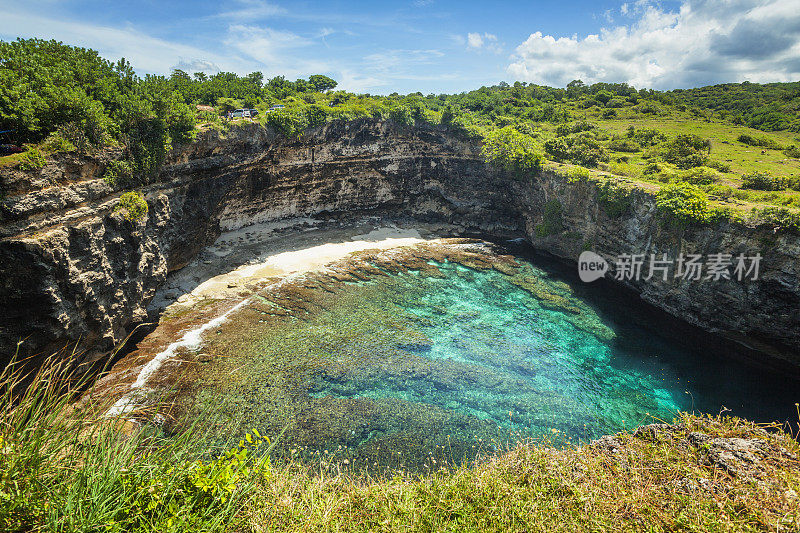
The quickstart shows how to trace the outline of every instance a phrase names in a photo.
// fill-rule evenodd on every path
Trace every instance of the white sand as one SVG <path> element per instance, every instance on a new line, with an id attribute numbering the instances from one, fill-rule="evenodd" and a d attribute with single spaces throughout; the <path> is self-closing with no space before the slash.
<path id="1" fill-rule="evenodd" d="M 247 283 L 271 277 L 283 277 L 289 275 L 324 269 L 328 264 L 341 259 L 353 252 L 371 249 L 384 250 L 424 242 L 417 231 L 394 228 L 379 228 L 367 234 L 353 236 L 350 241 L 328 243 L 293 251 L 272 254 L 268 252 L 258 257 L 257 262 L 241 266 L 227 273 L 213 277 L 198 285 L 190 292 L 178 299 L 179 304 L 188 304 L 203 298 L 219 298 L 238 292 L 237 288 Z"/>
<path id="2" fill-rule="evenodd" d="M 197 285 L 166 308 L 190 306 L 195 302 L 205 298 L 225 298 L 239 295 L 242 285 L 272 277 L 285 278 L 311 271 L 324 270 L 327 265 L 341 259 L 354 252 L 370 249 L 384 250 L 416 244 L 424 241 L 417 230 L 383 227 L 362 235 L 351 236 L 349 241 L 327 243 L 298 250 L 279 253 L 264 252 L 255 263 L 241 266 L 230 272 L 213 277 Z M 198 350 L 202 343 L 202 336 L 204 332 L 223 323 L 234 313 L 249 302 L 249 298 L 245 298 L 225 313 L 184 333 L 180 339 L 173 342 L 144 365 L 131 387 L 107 412 L 107 416 L 117 416 L 126 414 L 138 408 L 140 394 L 148 391 L 147 380 L 167 361 L 173 358 L 180 349 Z M 214 247 L 224 238 L 231 242 L 239 237 L 230 233 L 219 238 Z M 221 260 L 226 255 L 213 248 L 213 253 Z"/>

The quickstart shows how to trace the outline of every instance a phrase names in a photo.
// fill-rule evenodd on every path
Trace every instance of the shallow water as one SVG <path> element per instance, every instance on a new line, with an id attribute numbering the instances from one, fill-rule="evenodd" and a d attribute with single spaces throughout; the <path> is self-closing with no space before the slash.
<path id="1" fill-rule="evenodd" d="M 407 272 L 341 285 L 335 293 L 309 286 L 303 301 L 308 313 L 275 317 L 266 299 L 211 335 L 204 350 L 217 356 L 203 371 L 195 394 L 200 409 L 212 408 L 232 422 L 220 422 L 220 431 L 227 433 L 236 421 L 242 431 L 253 427 L 266 434 L 282 433 L 277 453 L 297 455 L 305 459 L 372 469 L 403 467 L 418 471 L 474 458 L 478 453 L 496 451 L 519 439 L 547 437 L 558 442 L 578 442 L 657 420 L 670 421 L 680 409 L 716 413 L 724 406 L 741 416 L 761 421 L 790 419 L 798 393 L 797 383 L 733 360 L 691 339 L 691 332 L 615 293 L 577 284 L 548 265 L 548 271 L 521 260 L 522 267 L 510 274 L 492 270 L 478 271 L 452 262 L 434 263 L 438 270 L 435 276 Z"/>

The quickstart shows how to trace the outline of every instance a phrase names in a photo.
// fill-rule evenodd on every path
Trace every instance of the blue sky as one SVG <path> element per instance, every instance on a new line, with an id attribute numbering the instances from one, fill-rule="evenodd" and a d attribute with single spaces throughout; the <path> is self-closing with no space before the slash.
<path id="1" fill-rule="evenodd" d="M 140 73 L 168 74 L 172 68 L 204 72 L 232 71 L 242 74 L 260 69 L 268 77 L 281 74 L 293 79 L 319 73 L 330 75 L 345 89 L 382 94 L 420 91 L 424 93 L 458 92 L 504 81 L 525 81 L 563 87 L 569 80 L 628 82 L 638 87 L 675 88 L 731 81 L 794 81 L 800 79 L 800 0 L 741 0 L 629 1 L 491 2 L 412 0 L 397 2 L 299 2 L 251 0 L 199 1 L 136 1 L 124 2 L 33 0 L 25 2 L 0 0 L 0 38 L 43 37 L 94 48 L 110 59 L 125 56 Z"/>

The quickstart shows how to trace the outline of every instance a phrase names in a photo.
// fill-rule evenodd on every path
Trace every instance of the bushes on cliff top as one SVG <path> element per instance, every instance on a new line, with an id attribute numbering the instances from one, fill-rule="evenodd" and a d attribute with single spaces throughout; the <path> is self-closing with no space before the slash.
<path id="1" fill-rule="evenodd" d="M 714 213 L 710 207 L 707 195 L 697 186 L 686 182 L 676 181 L 663 186 L 656 196 L 656 205 L 659 210 L 667 215 L 671 221 L 681 225 L 688 224 L 700 224 L 708 222 L 712 219 Z"/>
<path id="2" fill-rule="evenodd" d="M 139 184 L 135 183 L 133 167 L 130 162 L 126 160 L 115 160 L 109 162 L 103 174 L 103 178 L 110 186 L 124 188 L 133 187 Z"/>
<path id="3" fill-rule="evenodd" d="M 711 145 L 710 140 L 702 138 L 693 134 L 680 134 L 662 146 L 660 152 L 664 160 L 673 164 L 680 169 L 687 169 L 704 165 L 708 162 L 711 149 Z"/>
<path id="4" fill-rule="evenodd" d="M 540 169 L 544 158 L 533 138 L 518 131 L 511 125 L 501 129 L 488 132 L 485 136 L 482 152 L 486 160 L 499 166 L 510 172 L 514 173 L 517 178 L 535 175 Z"/>
<path id="5" fill-rule="evenodd" d="M 584 132 L 580 134 L 567 137 L 556 137 L 545 142 L 544 147 L 547 152 L 557 161 L 570 161 L 573 163 L 589 167 L 595 167 L 601 162 L 606 162 L 610 159 L 605 148 L 589 133 Z"/>
<path id="6" fill-rule="evenodd" d="M 389 119 L 401 125 L 408 126 L 414 125 L 414 118 L 411 109 L 403 105 L 392 108 L 389 112 Z"/>
<path id="7" fill-rule="evenodd" d="M 607 215 L 611 218 L 619 218 L 629 210 L 632 204 L 631 193 L 630 189 L 622 185 L 616 180 L 609 179 L 601 182 L 598 188 L 598 199 L 600 206 Z"/>
<path id="8" fill-rule="evenodd" d="M 800 212 L 783 207 L 769 206 L 760 209 L 754 209 L 752 215 L 755 222 L 772 226 L 776 230 L 791 231 L 800 233 Z"/>

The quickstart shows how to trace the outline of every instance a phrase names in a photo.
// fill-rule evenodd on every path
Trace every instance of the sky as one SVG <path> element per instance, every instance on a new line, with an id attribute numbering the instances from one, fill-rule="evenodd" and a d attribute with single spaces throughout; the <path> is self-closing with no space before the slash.
<path id="1" fill-rule="evenodd" d="M 95 49 L 108 59 L 127 58 L 139 73 L 169 74 L 173 68 L 210 73 L 231 71 L 242 74 L 260 70 L 267 77 L 283 75 L 292 80 L 322 73 L 337 79 L 340 89 L 377 94 L 421 92 L 425 94 L 461 92 L 496 83 L 520 81 L 562 87 L 575 78 L 587 82 L 626 82 L 638 88 L 672 89 L 742 81 L 763 82 L 800 80 L 800 0 L 696 0 L 674 1 L 634 0 L 579 0 L 506 2 L 498 1 L 409 0 L 394 2 L 367 1 L 207 0 L 132 0 L 124 2 L 63 0 L 0 0 L 0 40 L 37 36 Z"/>

